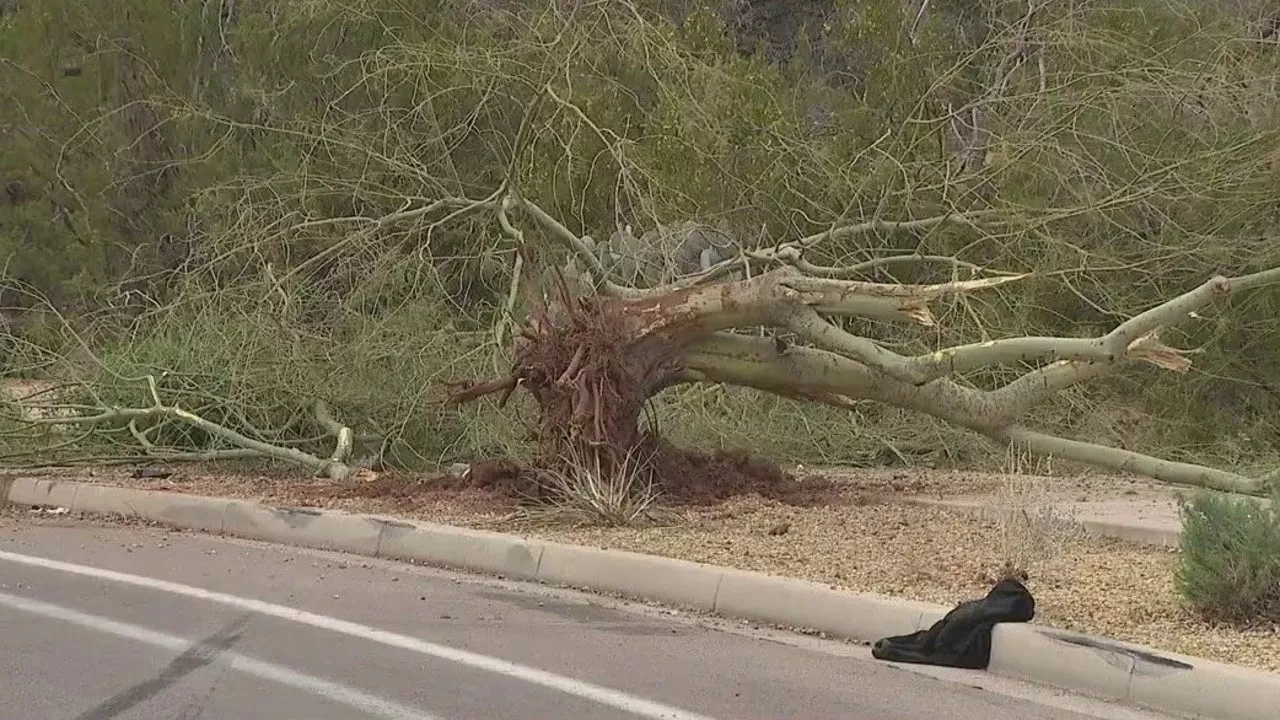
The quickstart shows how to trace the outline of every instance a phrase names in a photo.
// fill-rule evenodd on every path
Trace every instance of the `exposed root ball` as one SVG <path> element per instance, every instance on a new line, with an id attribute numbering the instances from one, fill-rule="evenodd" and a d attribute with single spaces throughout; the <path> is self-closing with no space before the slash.
<path id="1" fill-rule="evenodd" d="M 599 454 L 606 467 L 620 466 L 639 441 L 638 420 L 649 397 L 664 385 L 674 367 L 671 361 L 677 349 L 658 336 L 642 334 L 628 304 L 600 298 L 563 298 L 555 313 L 544 311 L 537 313 L 522 333 L 522 342 L 516 354 L 516 374 L 540 405 L 539 463 L 553 468 L 563 464 L 566 458 Z"/>
<path id="2" fill-rule="evenodd" d="M 702 504 L 748 493 L 794 502 L 815 488 L 783 472 L 777 465 L 740 452 L 719 451 L 708 454 L 683 451 L 640 429 L 640 418 L 651 397 L 665 388 L 680 368 L 677 360 L 683 338 L 688 338 L 691 319 L 654 301 L 627 301 L 599 296 L 575 297 L 562 288 L 559 300 L 538 309 L 521 332 L 510 379 L 467 387 L 459 393 L 464 399 L 501 390 L 509 392 L 518 386 L 531 393 L 540 407 L 535 465 L 546 470 L 570 472 L 582 464 L 599 473 L 628 472 L 639 462 L 668 501 Z M 508 467 L 472 468 L 467 485 L 530 499 L 543 498 L 542 474 L 534 470 Z"/>

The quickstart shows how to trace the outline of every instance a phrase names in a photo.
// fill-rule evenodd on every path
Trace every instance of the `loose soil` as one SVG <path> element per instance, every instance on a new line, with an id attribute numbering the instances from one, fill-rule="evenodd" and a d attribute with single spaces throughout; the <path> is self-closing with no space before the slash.
<path id="1" fill-rule="evenodd" d="M 167 478 L 134 477 L 129 469 L 43 471 L 16 473 L 255 500 L 278 505 L 309 506 L 394 515 L 601 547 L 629 550 L 812 580 L 843 588 L 930 601 L 949 606 L 985 594 L 1011 542 L 1036 543 L 1035 537 L 1011 540 L 998 524 L 956 509 L 920 506 L 906 501 L 922 497 L 998 496 L 1005 478 L 993 474 L 916 470 L 832 470 L 781 480 L 785 488 L 766 498 L 754 493 L 717 501 L 706 500 L 680 506 L 683 522 L 671 526 L 631 529 L 550 526 L 514 516 L 515 502 L 481 478 L 436 480 L 381 474 L 346 487 L 289 474 L 216 474 L 180 468 Z M 1125 640 L 1172 651 L 1276 672 L 1280 671 L 1280 627 L 1243 631 L 1202 622 L 1181 608 L 1174 586 L 1177 551 L 1112 540 L 1077 536 L 1045 543 L 1049 551 L 1026 568 L 1038 605 L 1036 622 Z M 1046 478 L 1047 497 L 1085 502 L 1112 496 L 1159 495 L 1151 485 L 1107 477 Z"/>

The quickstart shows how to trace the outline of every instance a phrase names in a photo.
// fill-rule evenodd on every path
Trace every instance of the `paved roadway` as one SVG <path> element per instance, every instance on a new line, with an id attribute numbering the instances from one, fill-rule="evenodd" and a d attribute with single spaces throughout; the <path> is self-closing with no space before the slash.
<path id="1" fill-rule="evenodd" d="M 44 517 L 11 509 L 0 514 L 0 720 L 311 720 L 369 718 L 452 720 L 637 720 L 786 720 L 838 718 L 844 720 L 1157 720 L 1159 716 L 963 671 L 897 667 L 869 659 L 868 649 L 580 594 L 344 555 L 153 528 Z"/>

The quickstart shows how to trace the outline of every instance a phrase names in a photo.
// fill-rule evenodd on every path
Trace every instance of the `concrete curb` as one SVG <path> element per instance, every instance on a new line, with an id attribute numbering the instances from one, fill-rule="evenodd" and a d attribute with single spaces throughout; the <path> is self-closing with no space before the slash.
<path id="1" fill-rule="evenodd" d="M 0 504 L 64 507 L 79 513 L 121 515 L 173 526 L 268 541 L 434 565 L 582 589 L 609 592 L 749 620 L 823 632 L 835 637 L 865 642 L 929 627 L 950 609 L 943 606 L 867 594 L 838 591 L 821 584 L 660 557 L 562 544 L 449 526 L 325 510 L 271 507 L 244 501 L 72 482 L 15 478 L 0 487 Z M 992 640 L 991 673 L 1182 716 L 1210 720 L 1272 720 L 1280 703 L 1280 674 L 1272 674 L 1030 624 L 997 625 Z"/>

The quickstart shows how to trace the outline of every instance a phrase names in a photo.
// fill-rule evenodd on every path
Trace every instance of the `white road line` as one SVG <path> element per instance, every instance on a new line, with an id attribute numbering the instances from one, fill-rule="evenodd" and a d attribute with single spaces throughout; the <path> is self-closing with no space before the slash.
<path id="1" fill-rule="evenodd" d="M 141 587 L 230 606 L 457 663 L 461 665 L 555 690 L 651 720 L 715 720 L 710 717 L 584 681 L 496 658 L 422 640 L 409 636 L 276 604 L 148 577 L 81 565 L 40 557 L 0 551 L 0 560 Z"/>
<path id="2" fill-rule="evenodd" d="M 235 670 L 275 682 L 338 702 L 368 715 L 397 720 L 443 720 L 438 716 L 430 715 L 406 706 L 368 694 L 351 687 L 294 671 L 287 668 L 230 651 L 220 652 L 215 662 L 223 663 Z M 194 641 L 142 627 L 84 613 L 57 605 L 0 592 L 0 606 L 69 623 L 92 630 L 180 653 L 190 648 Z"/>

